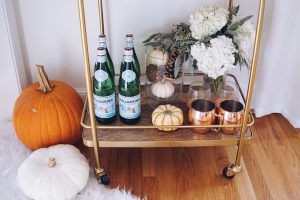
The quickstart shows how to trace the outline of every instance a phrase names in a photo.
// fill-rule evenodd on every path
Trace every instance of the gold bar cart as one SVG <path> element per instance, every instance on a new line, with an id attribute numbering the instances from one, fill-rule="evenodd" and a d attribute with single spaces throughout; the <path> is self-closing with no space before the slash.
<path id="1" fill-rule="evenodd" d="M 82 42 L 84 58 L 85 77 L 87 90 L 87 96 L 81 120 L 81 124 L 83 128 L 83 144 L 94 149 L 95 159 L 96 163 L 95 170 L 95 174 L 98 181 L 106 186 L 109 182 L 108 176 L 103 168 L 101 168 L 99 154 L 99 147 L 138 147 L 142 148 L 149 147 L 189 147 L 214 146 L 237 145 L 238 147 L 235 162 L 226 166 L 223 170 L 223 174 L 226 178 L 231 179 L 242 170 L 241 165 L 241 158 L 244 145 L 252 141 L 253 135 L 250 127 L 254 124 L 254 118 L 250 110 L 258 57 L 263 20 L 265 4 L 265 0 L 260 0 L 255 41 L 253 53 L 253 57 L 246 98 L 244 95 L 235 76 L 230 74 L 226 75 L 233 80 L 238 86 L 240 93 L 245 105 L 245 113 L 242 125 L 221 125 L 203 126 L 189 125 L 185 121 L 183 125 L 177 126 L 152 126 L 150 117 L 153 110 L 144 103 L 145 101 L 142 89 L 142 115 L 140 123 L 134 126 L 123 125 L 118 119 L 113 125 L 105 126 L 96 123 L 94 112 L 92 85 L 87 38 L 84 7 L 84 0 L 78 0 Z M 221 133 L 210 133 L 206 135 L 199 135 L 190 130 L 192 128 L 200 128 L 203 127 L 215 128 L 228 127 L 240 127 L 239 133 L 234 135 L 225 135 Z M 100 25 L 100 33 L 104 35 L 103 0 L 98 0 Z M 156 129 L 169 127 L 175 127 L 180 129 L 171 134 L 162 133 Z M 183 99 L 179 99 L 178 103 L 186 114 L 187 112 L 183 102 Z M 233 5 L 233 0 L 229 0 L 229 10 Z"/>

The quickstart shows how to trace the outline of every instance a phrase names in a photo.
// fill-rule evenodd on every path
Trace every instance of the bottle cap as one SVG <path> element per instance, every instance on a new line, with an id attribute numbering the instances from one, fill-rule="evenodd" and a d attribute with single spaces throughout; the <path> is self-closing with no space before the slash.
<path id="1" fill-rule="evenodd" d="M 131 56 L 133 55 L 133 49 L 131 48 L 125 48 L 124 51 L 124 55 Z"/>
<path id="2" fill-rule="evenodd" d="M 102 34 L 98 36 L 98 41 L 101 42 L 106 42 L 106 35 L 104 34 Z"/>
<path id="3" fill-rule="evenodd" d="M 98 48 L 97 49 L 97 55 L 104 56 L 102 55 L 106 55 L 106 53 L 105 48 L 101 47 L 100 47 Z"/>
<path id="4" fill-rule="evenodd" d="M 133 35 L 134 34 L 126 34 L 126 41 L 133 41 L 134 40 Z"/>

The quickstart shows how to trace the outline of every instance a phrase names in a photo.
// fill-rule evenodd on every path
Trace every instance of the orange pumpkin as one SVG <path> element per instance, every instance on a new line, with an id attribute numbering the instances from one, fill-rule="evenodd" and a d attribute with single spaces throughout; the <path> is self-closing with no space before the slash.
<path id="1" fill-rule="evenodd" d="M 37 68 L 39 83 L 35 83 L 31 85 L 22 92 L 15 103 L 13 115 L 13 121 L 15 130 L 20 140 L 27 146 L 32 149 L 37 149 L 42 147 L 46 147 L 61 143 L 66 144 L 75 144 L 81 137 L 81 130 L 80 119 L 83 108 L 83 103 L 81 98 L 75 90 L 66 84 L 60 81 L 49 81 L 43 67 L 38 65 Z"/>

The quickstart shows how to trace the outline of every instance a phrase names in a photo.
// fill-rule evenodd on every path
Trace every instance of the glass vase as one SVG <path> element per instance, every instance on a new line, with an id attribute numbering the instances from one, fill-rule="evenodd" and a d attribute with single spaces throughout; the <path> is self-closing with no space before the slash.
<path id="1" fill-rule="evenodd" d="M 182 93 L 183 77 L 184 73 L 180 70 L 176 77 L 174 73 L 174 68 L 176 57 L 172 57 L 166 52 L 160 49 L 158 49 L 148 46 L 145 51 L 146 77 L 145 84 L 147 100 L 148 105 L 153 108 L 163 104 L 170 104 L 178 102 L 181 97 Z"/>
<path id="2" fill-rule="evenodd" d="M 220 86 L 224 84 L 226 77 L 225 75 L 220 76 L 215 79 L 210 77 L 209 76 L 205 74 L 203 77 L 204 81 L 210 86 L 211 92 L 211 97 L 214 101 L 217 97 L 218 98 Z"/>
<path id="3" fill-rule="evenodd" d="M 211 91 L 211 97 L 218 109 L 222 101 L 229 100 L 233 100 L 238 101 L 240 100 L 239 91 L 238 85 L 234 82 L 226 79 L 226 74 L 221 76 L 220 76 L 215 79 L 212 78 L 207 76 L 208 75 L 204 75 L 204 78 L 203 78 L 206 83 L 210 85 Z"/>

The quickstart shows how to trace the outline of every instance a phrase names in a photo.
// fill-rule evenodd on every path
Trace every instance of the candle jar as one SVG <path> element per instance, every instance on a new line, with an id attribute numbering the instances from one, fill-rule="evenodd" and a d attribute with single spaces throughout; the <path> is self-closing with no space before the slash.
<path id="1" fill-rule="evenodd" d="M 183 78 L 184 72 L 183 74 L 181 65 L 179 71 L 176 75 L 175 72 L 175 62 L 176 58 L 175 58 L 168 53 L 160 49 L 158 49 L 148 46 L 145 52 L 146 76 L 145 85 L 147 100 L 148 105 L 153 108 L 157 107 L 158 105 L 165 104 L 170 104 L 178 102 L 181 97 L 182 93 Z"/>

